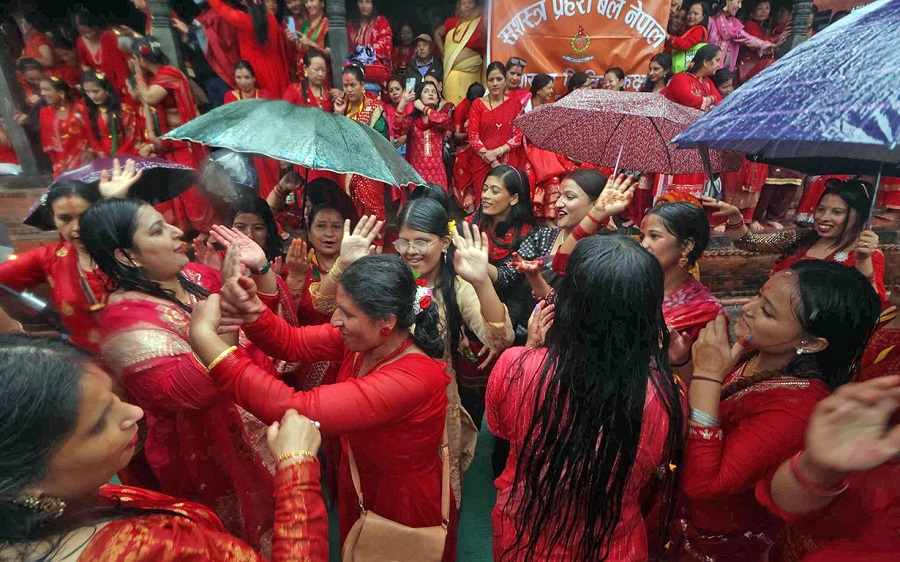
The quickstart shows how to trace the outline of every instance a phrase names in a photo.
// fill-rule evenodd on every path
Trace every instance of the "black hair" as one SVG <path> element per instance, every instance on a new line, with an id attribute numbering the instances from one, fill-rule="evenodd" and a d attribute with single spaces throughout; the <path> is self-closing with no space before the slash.
<path id="1" fill-rule="evenodd" d="M 539 91 L 548 85 L 554 83 L 554 78 L 546 74 L 541 73 L 536 75 L 532 80 L 531 86 L 530 90 L 532 97 L 536 95 L 538 91 Z"/>
<path id="2" fill-rule="evenodd" d="M 303 65 L 304 69 L 308 68 L 314 58 L 322 58 L 327 67 L 328 65 L 328 59 L 326 55 L 316 49 L 307 49 L 307 50 L 303 58 Z M 304 105 L 309 106 L 309 80 L 305 75 L 302 79 L 301 84 L 302 95 L 304 100 Z M 325 89 L 325 85 L 323 83 L 323 90 Z"/>
<path id="3" fill-rule="evenodd" d="M 263 249 L 268 260 L 272 261 L 279 257 L 283 257 L 284 253 L 282 248 L 281 239 L 278 233 L 278 227 L 270 207 L 264 199 L 253 196 L 243 197 L 236 202 L 232 209 L 231 220 L 232 226 L 238 214 L 251 214 L 260 218 L 264 223 L 266 227 L 266 239 Z"/>
<path id="4" fill-rule="evenodd" d="M 244 60 L 238 60 L 233 67 L 233 74 L 235 74 L 238 70 L 243 69 L 248 71 L 253 78 L 256 78 L 256 73 L 252 65 L 248 61 Z"/>
<path id="5" fill-rule="evenodd" d="M 591 201 L 595 201 L 606 186 L 608 179 L 605 175 L 595 170 L 588 168 L 579 168 L 572 171 L 565 176 L 564 180 L 568 179 L 574 182 L 588 196 Z"/>
<path id="6" fill-rule="evenodd" d="M 368 18 L 364 18 L 359 10 L 357 5 L 353 20 L 358 27 L 369 21 L 373 21 L 378 18 L 379 15 L 374 0 L 372 0 L 372 12 Z"/>
<path id="7" fill-rule="evenodd" d="M 667 53 L 658 53 L 652 57 L 650 62 L 656 62 L 665 72 L 664 79 L 664 84 L 668 84 L 673 75 L 672 70 L 672 56 Z M 654 84 L 648 75 L 640 91 L 643 92 L 652 92 L 654 89 Z"/>
<path id="8" fill-rule="evenodd" d="M 693 242 L 693 248 L 687 253 L 688 267 L 693 267 L 697 261 L 702 255 L 708 245 L 710 239 L 709 224 L 707 216 L 703 209 L 691 203 L 683 202 L 661 202 L 647 210 L 645 216 L 657 216 L 667 231 L 678 239 L 679 243 Z"/>
<path id="9" fill-rule="evenodd" d="M 591 77 L 585 72 L 575 72 L 570 78 L 567 85 L 568 93 L 570 93 L 580 88 L 589 83 Z"/>
<path id="10" fill-rule="evenodd" d="M 343 226 L 343 221 L 352 217 L 349 217 L 344 214 L 345 210 L 343 210 L 337 205 L 332 202 L 325 202 L 314 206 L 309 214 L 310 229 L 315 220 L 317 215 L 323 211 L 332 210 L 337 212 L 341 217 Z"/>
<path id="11" fill-rule="evenodd" d="M 351 63 L 343 68 L 342 75 L 350 74 L 357 80 L 361 83 L 365 83 L 365 70 L 360 64 L 356 63 Z"/>
<path id="12" fill-rule="evenodd" d="M 492 61 L 487 67 L 485 73 L 486 78 L 494 71 L 499 71 L 503 75 L 505 80 L 507 70 L 506 66 L 502 62 L 498 61 Z"/>
<path id="13" fill-rule="evenodd" d="M 269 26 L 268 13 L 264 4 L 261 2 L 250 1 L 245 3 L 249 15 L 253 26 L 256 43 L 261 46 L 265 46 L 268 42 Z"/>
<path id="14" fill-rule="evenodd" d="M 709 2 L 703 1 L 693 3 L 686 9 L 686 13 L 693 5 L 699 5 L 703 16 L 702 22 L 697 25 L 702 25 L 703 27 L 708 28 L 709 17 L 711 13 L 711 6 Z M 724 7 L 724 1 L 723 4 Z"/>
<path id="15" fill-rule="evenodd" d="M 18 60 L 17 65 L 17 69 L 19 73 L 24 73 L 30 70 L 39 70 L 43 72 L 43 67 L 41 63 L 36 59 L 31 57 L 23 57 Z"/>
<path id="16" fill-rule="evenodd" d="M 536 392 L 529 425 L 517 463 L 511 496 L 521 498 L 514 510 L 509 502 L 505 507 L 516 528 L 515 542 L 505 554 L 515 552 L 524 561 L 547 560 L 548 552 L 538 550 L 539 543 L 565 548 L 573 560 L 606 560 L 626 500 L 628 483 L 638 455 L 647 394 L 655 391 L 667 418 L 665 446 L 661 456 L 663 529 L 668 528 L 675 485 L 670 463 L 676 464 L 684 437 L 683 415 L 679 392 L 667 358 L 669 337 L 662 311 L 664 276 L 658 261 L 629 236 L 589 237 L 579 242 L 571 254 L 556 297 L 555 320 L 546 337 L 547 351 L 535 380 Z M 524 361 L 517 366 L 522 372 Z"/>
<path id="17" fill-rule="evenodd" d="M 47 32 L 52 26 L 48 17 L 41 11 L 35 8 L 29 8 L 21 12 L 21 18 L 40 32 Z"/>
<path id="18" fill-rule="evenodd" d="M 134 199 L 110 199 L 100 201 L 91 206 L 80 219 L 81 238 L 91 257 L 108 279 L 106 288 L 110 292 L 120 288 L 125 290 L 138 291 L 171 302 L 190 314 L 191 308 L 180 301 L 172 291 L 165 289 L 158 283 L 150 279 L 142 268 L 134 264 L 126 265 L 119 261 L 116 256 L 117 249 L 127 255 L 127 250 L 134 249 L 134 237 L 139 221 L 139 211 L 148 204 Z M 178 277 L 181 286 L 192 295 L 204 300 L 210 293 L 202 287 L 193 283 L 180 273 Z"/>
<path id="19" fill-rule="evenodd" d="M 734 74 L 729 70 L 725 68 L 721 68 L 716 71 L 712 78 L 713 82 L 717 89 L 723 85 L 727 82 L 734 79 Z"/>
<path id="20" fill-rule="evenodd" d="M 440 294 L 445 310 L 446 325 L 442 331 L 448 335 L 449 346 L 448 350 L 454 351 L 458 349 L 462 324 L 462 318 L 456 298 L 456 275 L 454 264 L 455 247 L 451 244 L 447 249 L 443 262 L 437 263 L 440 270 L 435 288 Z M 408 228 L 443 238 L 451 234 L 448 227 L 450 218 L 446 210 L 438 201 L 428 198 L 421 198 L 410 202 L 401 210 L 398 223 L 398 229 Z"/>
<path id="21" fill-rule="evenodd" d="M 276 11 L 273 15 L 278 23 L 281 24 L 284 22 L 286 11 L 286 2 L 283 0 L 276 0 L 277 4 L 277 7 Z M 266 3 L 262 1 L 263 5 Z M 266 13 L 269 12 L 265 9 Z M 323 0 L 323 5 L 325 1 Z"/>
<path id="22" fill-rule="evenodd" d="M 694 74 L 701 69 L 706 62 L 711 61 L 721 52 L 721 48 L 719 46 L 712 44 L 706 44 L 698 49 L 690 63 L 687 69 L 688 72 Z"/>
<path id="23" fill-rule="evenodd" d="M 514 229 L 514 236 L 509 248 L 517 250 L 522 240 L 522 227 L 527 224 L 534 225 L 534 218 L 530 194 L 530 187 L 528 179 L 524 172 L 514 167 L 507 165 L 500 165 L 491 169 L 486 177 L 497 177 L 512 197 L 518 195 L 518 202 L 511 207 L 508 219 L 498 224 L 493 224 L 491 218 L 483 213 L 481 204 L 473 216 L 473 222 L 483 231 L 500 239 L 504 238 L 509 229 Z"/>
<path id="24" fill-rule="evenodd" d="M 417 287 L 411 268 L 397 255 L 381 254 L 361 257 L 355 261 L 343 272 L 340 283 L 356 305 L 368 316 L 373 319 L 397 318 L 396 329 L 402 332 L 415 325 L 412 335 L 414 343 L 430 357 L 439 358 L 443 356 L 444 347 L 440 329 L 438 312 L 432 299 L 431 305 L 416 315 L 414 309 L 414 303 Z"/>
<path id="25" fill-rule="evenodd" d="M 449 215 L 450 209 L 450 198 L 445 188 L 435 183 L 426 183 L 425 185 L 417 186 L 412 192 L 409 197 L 409 201 L 420 199 L 430 199 L 438 202 Z"/>
<path id="26" fill-rule="evenodd" d="M 852 246 L 865 228 L 865 224 L 871 207 L 871 195 L 874 191 L 872 186 L 860 180 L 853 179 L 844 181 L 835 179 L 827 180 L 822 195 L 817 203 L 817 208 L 825 196 L 834 195 L 840 198 L 848 207 L 848 215 L 840 237 L 834 247 L 844 249 Z"/>
<path id="27" fill-rule="evenodd" d="M 105 107 L 109 121 L 109 129 L 116 131 L 119 138 L 123 138 L 125 134 L 122 125 L 122 104 L 115 87 L 106 75 L 96 70 L 87 70 L 82 75 L 80 81 L 82 88 L 82 97 L 88 112 L 90 126 L 95 136 L 100 138 L 99 125 L 100 106 L 94 103 L 84 91 L 83 87 L 84 83 L 95 83 L 107 93 L 107 101 Z"/>
<path id="28" fill-rule="evenodd" d="M 68 103 L 72 103 L 74 101 L 74 96 L 72 89 L 66 81 L 59 77 L 54 75 L 44 75 L 40 80 L 49 82 L 56 91 L 61 94 L 64 100 Z"/>
<path id="29" fill-rule="evenodd" d="M 72 195 L 79 196 L 91 204 L 100 200 L 100 194 L 96 183 L 87 183 L 71 180 L 56 180 L 49 188 L 37 212 L 29 216 L 24 222 L 28 225 L 47 230 L 53 230 L 55 226 L 52 205 L 59 198 Z"/>
<path id="30" fill-rule="evenodd" d="M 325 204 L 329 205 L 338 210 L 345 219 L 351 220 L 351 224 L 355 225 L 359 218 L 358 212 L 351 199 L 341 187 L 332 180 L 324 177 L 320 177 L 309 182 L 303 189 L 303 193 L 302 198 L 304 209 L 307 202 L 311 204 L 313 208 Z M 311 217 L 309 221 L 311 224 Z"/>
<path id="31" fill-rule="evenodd" d="M 442 94 L 438 85 L 428 81 L 422 80 L 415 88 L 416 99 L 420 101 L 425 88 L 425 87 L 430 86 L 435 89 L 437 96 L 436 106 L 440 104 Z M 421 116 L 423 112 L 416 108 L 409 115 L 410 119 L 415 119 Z"/>
<path id="32" fill-rule="evenodd" d="M 484 96 L 486 91 L 484 85 L 479 82 L 475 82 L 470 85 L 467 90 L 466 94 L 466 98 L 471 104 L 476 99 L 480 98 Z"/>
<path id="33" fill-rule="evenodd" d="M 144 37 L 140 37 L 132 41 L 131 48 L 133 55 L 137 57 L 142 58 L 153 64 L 157 64 L 164 65 L 168 63 L 168 59 L 162 50 L 160 42 L 154 37 L 149 35 Z"/>
<path id="34" fill-rule="evenodd" d="M 91 28 L 101 29 L 106 25 L 106 21 L 96 14 L 82 7 L 75 12 L 74 17 L 76 24 Z"/>
<path id="35" fill-rule="evenodd" d="M 622 82 L 619 88 L 620 91 L 624 91 L 624 86 L 625 74 L 623 69 L 619 67 L 614 67 L 607 69 L 603 75 L 612 73 L 616 76 L 618 80 Z"/>

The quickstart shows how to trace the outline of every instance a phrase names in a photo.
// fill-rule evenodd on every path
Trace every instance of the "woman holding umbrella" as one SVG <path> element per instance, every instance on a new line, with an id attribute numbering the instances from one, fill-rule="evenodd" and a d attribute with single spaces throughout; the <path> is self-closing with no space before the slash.
<path id="1" fill-rule="evenodd" d="M 758 253 L 777 253 L 783 256 L 773 267 L 773 273 L 786 269 L 795 263 L 808 260 L 821 260 L 835 262 L 858 270 L 868 279 L 883 300 L 886 295 L 884 282 L 885 262 L 884 254 L 878 248 L 879 240 L 877 234 L 864 228 L 872 202 L 869 193 L 871 187 L 858 180 L 835 180 L 828 183 L 815 211 L 814 225 L 812 229 L 787 229 L 766 234 L 758 234 L 750 231 L 744 222 L 742 213 L 738 208 L 725 202 L 706 197 L 702 198 L 704 205 L 715 211 L 714 215 L 726 219 L 726 231 L 740 250 Z"/>

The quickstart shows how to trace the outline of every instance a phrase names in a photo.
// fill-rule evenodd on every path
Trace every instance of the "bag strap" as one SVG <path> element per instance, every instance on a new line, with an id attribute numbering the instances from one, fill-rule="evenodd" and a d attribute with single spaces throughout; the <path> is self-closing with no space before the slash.
<path id="1" fill-rule="evenodd" d="M 450 472 L 449 445 L 447 425 L 445 420 L 441 446 L 439 450 L 442 461 L 442 478 L 441 501 L 442 527 L 447 530 L 450 520 Z M 361 489 L 359 474 L 353 453 L 348 438 L 344 437 L 347 448 L 349 465 L 351 473 L 351 478 L 358 497 L 359 505 L 363 515 L 367 512 L 364 506 L 364 498 Z"/>

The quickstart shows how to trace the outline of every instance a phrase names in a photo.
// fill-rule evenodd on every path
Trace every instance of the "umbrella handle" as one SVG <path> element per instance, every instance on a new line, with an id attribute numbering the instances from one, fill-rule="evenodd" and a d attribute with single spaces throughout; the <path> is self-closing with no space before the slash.
<path id="1" fill-rule="evenodd" d="M 880 162 L 872 195 L 869 212 L 866 222 L 865 227 L 866 230 L 871 230 L 872 222 L 874 217 L 879 186 L 882 176 L 884 163 Z"/>
<path id="2" fill-rule="evenodd" d="M 698 142 L 698 149 L 699 153 L 710 183 L 714 184 L 715 180 L 713 176 L 714 175 L 710 158 L 708 144 L 704 142 Z"/>

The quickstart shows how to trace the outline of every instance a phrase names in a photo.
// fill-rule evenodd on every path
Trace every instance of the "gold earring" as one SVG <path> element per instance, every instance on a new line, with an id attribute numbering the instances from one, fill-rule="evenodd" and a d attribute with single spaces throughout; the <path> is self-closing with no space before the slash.
<path id="1" fill-rule="evenodd" d="M 687 266 L 688 262 L 686 255 L 682 255 L 678 262 L 679 267 L 683 268 Z"/>
<path id="2" fill-rule="evenodd" d="M 66 502 L 59 498 L 51 496 L 30 496 L 26 498 L 13 500 L 13 503 L 24 507 L 39 514 L 48 516 L 52 519 L 56 519 L 62 515 L 66 506 Z"/>

